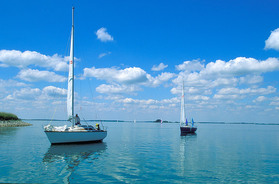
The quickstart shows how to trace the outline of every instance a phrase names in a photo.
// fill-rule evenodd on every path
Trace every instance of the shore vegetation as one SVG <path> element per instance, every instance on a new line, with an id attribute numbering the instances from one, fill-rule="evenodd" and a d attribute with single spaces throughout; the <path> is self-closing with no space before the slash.
<path id="1" fill-rule="evenodd" d="M 19 120 L 19 119 L 15 114 L 3 112 L 0 112 L 0 119 L 1 121 L 10 120 Z"/>
<path id="2" fill-rule="evenodd" d="M 20 119 L 17 116 L 17 115 L 10 113 L 4 112 L 0 112 L 0 127 L 15 127 L 24 126 L 28 126 L 32 125 L 32 124 L 24 122 Z"/>

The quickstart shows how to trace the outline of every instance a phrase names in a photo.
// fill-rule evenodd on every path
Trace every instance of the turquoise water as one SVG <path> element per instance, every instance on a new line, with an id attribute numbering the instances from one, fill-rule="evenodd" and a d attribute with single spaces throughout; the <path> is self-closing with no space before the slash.
<path id="1" fill-rule="evenodd" d="M 135 123 L 123 122 L 119 123 L 113 122 L 102 123 L 108 128 L 108 134 L 103 143 L 72 145 L 61 145 L 51 146 L 42 129 L 42 125 L 48 122 L 28 121 L 34 125 L 29 127 L 9 128 L 0 128 L 0 182 L 21 183 L 118 183 L 243 183 L 279 183 L 279 125 L 229 124 L 198 124 L 197 135 L 180 136 L 179 124 L 173 123 L 160 124 L 139 122 Z M 62 122 L 54 122 L 59 124 Z"/>

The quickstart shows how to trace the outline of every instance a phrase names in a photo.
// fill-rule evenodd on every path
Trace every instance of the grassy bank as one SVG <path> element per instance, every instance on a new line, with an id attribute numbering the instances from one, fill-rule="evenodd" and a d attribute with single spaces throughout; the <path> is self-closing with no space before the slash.
<path id="1" fill-rule="evenodd" d="M 20 120 L 15 114 L 3 112 L 0 112 L 0 127 L 15 127 L 24 126 L 28 126 L 33 125 L 28 123 L 27 123 Z"/>
<path id="2" fill-rule="evenodd" d="M 15 114 L 3 112 L 0 112 L 0 121 L 11 120 L 19 120 L 19 119 Z"/>

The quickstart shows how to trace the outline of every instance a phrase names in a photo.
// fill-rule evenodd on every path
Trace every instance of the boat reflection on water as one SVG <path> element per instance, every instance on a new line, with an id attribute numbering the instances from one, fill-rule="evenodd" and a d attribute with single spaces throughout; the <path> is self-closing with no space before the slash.
<path id="1" fill-rule="evenodd" d="M 63 179 L 63 183 L 70 183 L 69 179 L 72 174 L 75 170 L 79 164 L 85 161 L 91 162 L 94 160 L 99 158 L 101 154 L 105 151 L 107 147 L 106 143 L 100 142 L 102 143 L 98 143 L 76 144 L 69 144 L 55 145 L 51 145 L 48 150 L 45 154 L 43 159 L 43 163 L 45 163 L 47 167 L 53 164 L 57 166 L 51 168 L 56 168 L 54 172 L 58 172 L 58 177 L 62 177 Z M 62 167 L 60 166 L 63 165 Z"/>
<path id="2" fill-rule="evenodd" d="M 106 143 L 100 142 L 102 143 L 97 143 L 77 144 L 69 144 L 55 145 L 51 145 L 47 152 L 46 153 L 43 159 L 43 162 L 53 162 L 58 160 L 63 159 L 67 157 L 81 157 L 84 159 L 85 159 L 91 155 L 94 154 L 99 153 L 106 149 Z"/>
<path id="3" fill-rule="evenodd" d="M 182 133 L 182 131 L 180 135 L 183 136 L 196 137 L 198 135 L 195 133 Z"/>
<path id="4" fill-rule="evenodd" d="M 197 159 L 198 161 L 198 155 L 197 155 L 195 150 L 197 143 L 197 134 L 195 133 L 181 133 L 180 140 L 179 148 L 180 152 L 179 150 L 180 163 L 179 161 L 180 167 L 180 172 L 176 174 L 184 178 L 188 178 L 189 176 L 189 170 L 194 170 L 192 169 L 197 168 L 196 161 Z M 192 183 L 190 182 L 189 182 L 187 183 Z"/>

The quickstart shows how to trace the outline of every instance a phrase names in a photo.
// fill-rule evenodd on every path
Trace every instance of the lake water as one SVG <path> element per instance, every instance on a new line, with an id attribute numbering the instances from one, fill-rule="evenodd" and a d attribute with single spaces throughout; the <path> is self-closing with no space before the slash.
<path id="1" fill-rule="evenodd" d="M 206 124 L 198 123 L 197 135 L 180 136 L 179 123 L 149 123 L 139 122 L 135 123 L 125 122 L 118 123 L 114 122 L 106 122 L 102 123 L 108 128 L 108 135 L 102 143 L 66 145 L 59 145 L 51 146 L 41 126 L 49 122 L 29 121 L 34 126 L 13 128 L 0 128 L 0 183 L 90 183 L 190 183 L 279 183 L 279 125 L 230 124 Z M 62 122 L 53 122 L 58 124 Z"/>

